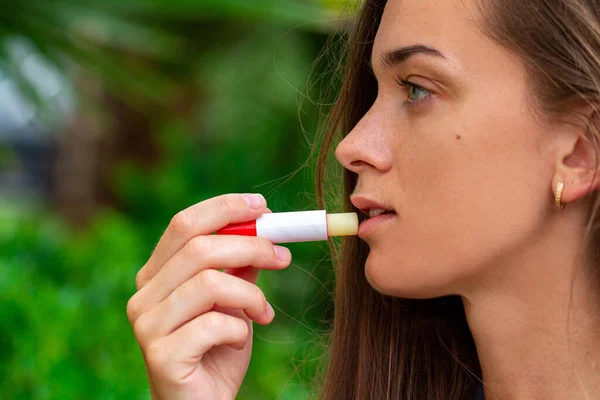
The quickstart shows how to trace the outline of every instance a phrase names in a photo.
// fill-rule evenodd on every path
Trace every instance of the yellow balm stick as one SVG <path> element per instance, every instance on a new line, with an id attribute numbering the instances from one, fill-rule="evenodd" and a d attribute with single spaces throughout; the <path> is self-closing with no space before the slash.
<path id="1" fill-rule="evenodd" d="M 327 221 L 327 232 L 329 237 L 336 236 L 348 236 L 357 235 L 358 229 L 358 218 L 357 213 L 352 212 L 350 213 L 329 214 L 328 213 L 326 217 Z"/>

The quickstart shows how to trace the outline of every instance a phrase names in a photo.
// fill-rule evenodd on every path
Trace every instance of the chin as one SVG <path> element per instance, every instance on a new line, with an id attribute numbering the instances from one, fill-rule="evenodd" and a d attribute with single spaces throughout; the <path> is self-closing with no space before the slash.
<path id="1" fill-rule="evenodd" d="M 365 266 L 365 276 L 368 283 L 378 292 L 384 295 L 403 298 L 418 299 L 428 299 L 440 297 L 451 294 L 449 290 L 447 290 L 450 285 L 442 282 L 435 277 L 427 274 L 418 274 L 418 276 L 408 273 L 408 271 L 423 271 L 425 267 L 421 266 L 408 267 L 405 263 L 400 269 L 397 262 L 391 262 L 387 263 L 373 259 L 370 255 L 367 259 Z M 434 271 L 436 268 L 426 268 L 430 271 Z M 401 269 L 406 269 L 406 273 L 401 273 Z"/>
<path id="2" fill-rule="evenodd" d="M 384 263 L 374 261 L 370 254 L 365 263 L 365 277 L 370 286 L 378 292 L 384 295 L 399 297 L 408 297 L 403 294 L 406 288 L 402 288 L 400 283 L 395 279 L 390 279 L 390 275 Z"/>

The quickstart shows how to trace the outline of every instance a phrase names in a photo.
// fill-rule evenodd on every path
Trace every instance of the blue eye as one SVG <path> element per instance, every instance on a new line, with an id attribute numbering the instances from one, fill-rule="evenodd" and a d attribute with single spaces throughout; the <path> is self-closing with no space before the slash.
<path id="1" fill-rule="evenodd" d="M 432 95 L 432 92 L 420 86 L 403 79 L 399 79 L 398 82 L 401 86 L 407 90 L 407 102 L 411 105 L 415 105 L 421 101 L 425 100 Z"/>

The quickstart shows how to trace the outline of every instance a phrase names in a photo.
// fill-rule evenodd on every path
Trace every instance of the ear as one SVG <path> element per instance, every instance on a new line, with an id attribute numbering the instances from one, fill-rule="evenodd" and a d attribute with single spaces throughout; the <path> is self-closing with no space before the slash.
<path id="1" fill-rule="evenodd" d="M 556 193 L 558 182 L 564 182 L 564 188 L 561 198 L 562 204 L 567 204 L 577 200 L 596 190 L 600 185 L 600 117 L 597 111 L 589 110 L 586 114 L 585 123 L 573 124 L 567 137 L 561 142 L 557 156 L 555 172 L 552 183 L 552 191 Z"/>

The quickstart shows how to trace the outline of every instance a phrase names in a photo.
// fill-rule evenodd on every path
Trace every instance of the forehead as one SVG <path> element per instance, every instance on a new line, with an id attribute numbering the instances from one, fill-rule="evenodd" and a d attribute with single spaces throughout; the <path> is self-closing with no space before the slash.
<path id="1" fill-rule="evenodd" d="M 472 0 L 388 0 L 383 15 L 375 41 L 373 50 L 375 55 L 403 46 L 421 44 L 434 47 L 446 55 L 458 53 L 463 49 L 467 50 L 481 44 L 477 41 L 487 41 L 483 34 L 478 27 L 478 18 L 475 5 Z"/>

